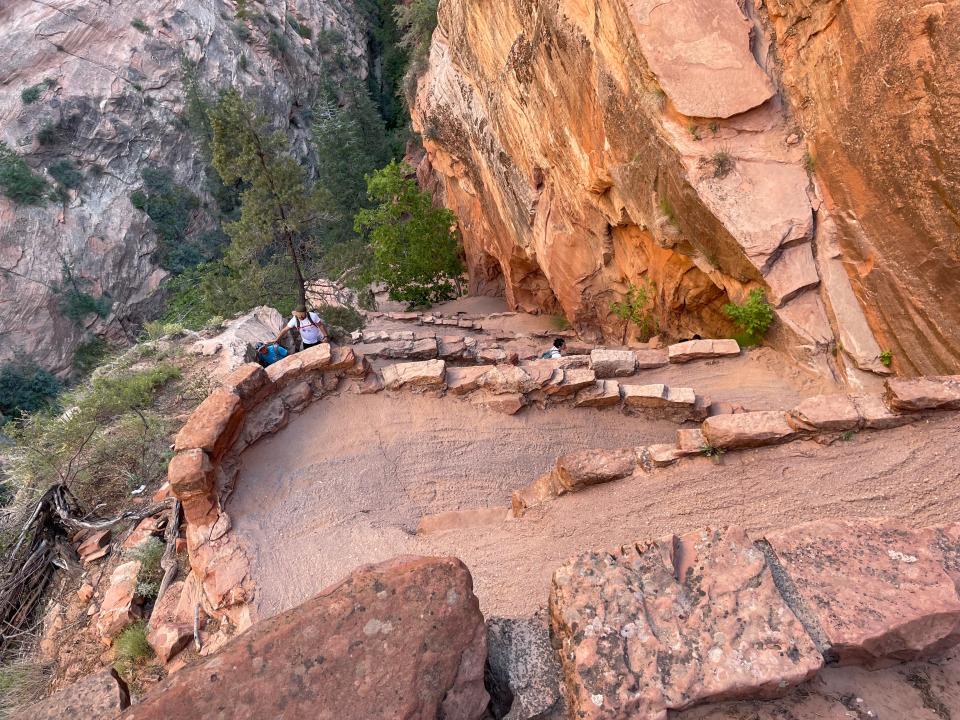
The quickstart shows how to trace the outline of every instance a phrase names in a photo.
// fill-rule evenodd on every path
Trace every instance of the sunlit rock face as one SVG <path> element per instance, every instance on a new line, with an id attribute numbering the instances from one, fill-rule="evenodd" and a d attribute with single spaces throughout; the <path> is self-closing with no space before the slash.
<path id="1" fill-rule="evenodd" d="M 0 138 L 40 174 L 60 160 L 71 160 L 84 176 L 81 184 L 64 198 L 39 207 L 19 206 L 0 195 L 0 266 L 8 272 L 0 272 L 0 362 L 15 356 L 28 358 L 56 372 L 69 369 L 75 348 L 91 332 L 120 343 L 158 308 L 160 283 L 167 274 L 155 263 L 156 236 L 146 216 L 132 207 L 129 195 L 142 185 L 141 172 L 148 166 L 171 171 L 173 181 L 186 186 L 210 204 L 204 166 L 183 116 L 185 107 L 181 63 L 184 56 L 196 63 L 199 83 L 212 89 L 234 87 L 260 102 L 266 114 L 293 137 L 299 152 L 306 153 L 308 110 L 330 62 L 318 48 L 321 34 L 340 34 L 361 75 L 366 69 L 364 36 L 352 8 L 340 0 L 266 0 L 244 24 L 236 21 L 234 3 L 217 0 L 174 0 L 113 3 L 102 0 L 55 0 L 38 4 L 29 0 L 8 0 L 0 5 Z M 64 316 L 56 286 L 65 284 L 63 264 L 67 263 L 83 292 L 113 301 L 106 318 L 91 314 L 78 323 Z M 200 234 L 210 229 L 210 218 L 198 210 L 190 232 Z M 20 97 L 23 90 L 38 85 L 39 97 L 28 104 Z M 310 29 L 314 42 L 296 33 L 288 18 Z"/>
<path id="2" fill-rule="evenodd" d="M 903 44 L 915 21 L 886 43 L 873 37 L 874 66 L 857 42 L 883 23 L 860 5 L 879 9 L 880 2 L 808 3 L 812 8 L 770 11 L 763 3 L 707 0 L 549 0 L 443 0 L 427 73 L 420 81 L 414 117 L 427 151 L 418 173 L 459 216 L 474 292 L 503 293 L 516 308 L 563 314 L 584 334 L 622 340 L 626 331 L 609 307 L 644 277 L 655 287 L 659 327 L 672 336 L 730 334 L 733 330 L 720 308 L 730 300 L 742 300 L 750 288 L 763 286 L 778 315 L 770 339 L 775 345 L 854 378 L 860 369 L 881 372 L 880 349 L 891 349 L 902 370 L 955 367 L 960 346 L 960 300 L 942 297 L 947 281 L 956 281 L 956 223 L 935 209 L 935 183 L 918 179 L 932 174 L 956 199 L 958 160 L 942 106 L 952 96 L 948 64 L 931 70 L 931 86 L 924 89 L 905 55 L 877 60 L 885 47 Z M 884 119 L 891 102 L 908 103 L 902 92 L 886 89 L 870 113 L 856 108 L 865 72 L 875 93 L 883 87 L 881 67 L 916 88 L 914 101 L 924 106 L 925 130 L 917 133 L 910 120 Z M 897 211 L 884 182 L 896 175 L 906 211 L 913 193 L 927 198 L 925 224 L 886 220 Z M 826 167 L 845 133 L 845 171 Z M 898 146 L 897 163 L 876 174 L 871 155 L 879 161 Z M 901 171 L 916 149 L 924 150 L 919 166 Z M 933 118 L 940 118 L 945 135 L 935 138 Z M 874 290 L 886 287 L 893 297 L 888 304 Z M 826 59 L 829 47 L 851 60 Z M 949 25 L 946 8 L 934 23 Z M 854 209 L 853 199 L 864 200 L 864 212 Z M 936 173 L 924 163 L 944 162 Z M 952 221 L 953 245 L 946 238 Z"/>

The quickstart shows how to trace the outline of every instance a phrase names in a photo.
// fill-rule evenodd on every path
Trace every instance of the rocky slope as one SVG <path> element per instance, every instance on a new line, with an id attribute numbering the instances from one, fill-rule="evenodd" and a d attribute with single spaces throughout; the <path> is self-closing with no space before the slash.
<path id="1" fill-rule="evenodd" d="M 752 287 L 763 287 L 778 309 L 773 343 L 823 364 L 842 348 L 836 368 L 854 380 L 859 370 L 882 372 L 881 349 L 891 348 L 900 370 L 940 371 L 960 364 L 960 309 L 944 290 L 958 279 L 955 212 L 958 166 L 955 117 L 945 112 L 956 95 L 955 79 L 932 56 L 956 57 L 958 43 L 941 32 L 957 5 L 937 3 L 899 23 L 892 1 L 808 2 L 782 10 L 779 3 L 690 0 L 554 0 L 543 4 L 523 0 L 441 2 L 428 71 L 419 84 L 414 122 L 425 138 L 427 156 L 419 168 L 422 181 L 434 183 L 460 218 L 474 291 L 493 294 L 504 287 L 509 303 L 526 310 L 562 311 L 582 333 L 622 338 L 623 328 L 608 307 L 644 276 L 655 284 L 660 326 L 672 335 L 731 332 L 720 307 L 730 299 L 741 300 Z"/>
<path id="2" fill-rule="evenodd" d="M 166 274 L 155 261 L 156 235 L 145 214 L 132 208 L 130 194 L 142 186 L 141 171 L 150 166 L 170 171 L 174 182 L 187 186 L 209 204 L 204 169 L 182 116 L 184 109 L 181 57 L 196 61 L 199 82 L 211 88 L 236 87 L 257 100 L 279 127 L 287 128 L 305 153 L 306 119 L 319 79 L 326 74 L 322 41 L 341 35 L 349 56 L 363 60 L 366 40 L 355 14 L 343 0 L 269 0 L 250 4 L 248 20 L 235 21 L 236 5 L 228 0 L 165 0 L 158 2 L 92 0 L 39 2 L 12 0 L 0 6 L 0 137 L 39 173 L 67 158 L 84 174 L 82 182 L 67 198 L 36 207 L 17 205 L 0 195 L 0 266 L 7 271 L 0 274 L 0 362 L 13 356 L 30 357 L 53 371 L 68 370 L 75 347 L 91 332 L 119 340 L 157 307 L 158 287 Z M 102 318 L 92 313 L 78 323 L 64 317 L 56 286 L 66 282 L 61 269 L 66 262 L 84 293 L 112 301 L 109 314 Z M 191 231 L 198 234 L 209 228 L 210 219 L 195 211 Z M 20 93 L 35 86 L 40 95 L 27 104 Z M 290 18 L 312 35 L 312 41 L 296 31 Z M 363 73 L 366 62 L 358 62 L 356 72 Z"/>

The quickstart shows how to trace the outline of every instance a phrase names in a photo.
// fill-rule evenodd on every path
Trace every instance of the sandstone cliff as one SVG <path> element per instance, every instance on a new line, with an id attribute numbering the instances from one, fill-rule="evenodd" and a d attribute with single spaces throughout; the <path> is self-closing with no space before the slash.
<path id="1" fill-rule="evenodd" d="M 83 173 L 82 183 L 66 199 L 35 207 L 19 206 L 0 195 L 0 266 L 8 272 L 0 272 L 0 362 L 13 356 L 28 357 L 54 371 L 68 370 L 75 347 L 91 332 L 120 341 L 157 307 L 159 286 L 166 274 L 155 261 L 156 236 L 146 216 L 132 207 L 129 195 L 142 185 L 141 171 L 149 166 L 162 168 L 209 203 L 203 168 L 183 118 L 184 94 L 180 67 L 183 56 L 197 63 L 200 83 L 212 88 L 237 87 L 256 100 L 280 127 L 287 128 L 305 154 L 306 115 L 326 66 L 320 39 L 340 35 L 351 58 L 364 60 L 364 35 L 352 7 L 340 0 L 271 0 L 250 5 L 250 18 L 238 23 L 234 3 L 222 0 L 165 0 L 154 2 L 94 0 L 38 2 L 11 0 L 0 5 L 0 137 L 39 173 L 67 158 Z M 107 317 L 91 314 L 78 324 L 64 316 L 54 287 L 65 282 L 61 268 L 66 262 L 86 293 L 113 301 Z M 24 102 L 20 93 L 33 86 L 40 92 L 35 102 Z M 202 210 L 193 217 L 196 233 L 205 230 Z M 312 36 L 313 42 L 297 32 L 290 18 Z M 367 63 L 357 62 L 357 72 L 363 73 Z"/>
<path id="2" fill-rule="evenodd" d="M 491 293 L 504 289 L 509 302 L 520 309 L 563 312 L 582 333 L 620 339 L 624 327 L 610 312 L 610 302 L 622 298 L 629 284 L 646 278 L 655 283 L 660 326 L 673 336 L 732 332 L 721 307 L 762 286 L 778 310 L 771 342 L 853 379 L 861 369 L 882 373 L 881 349 L 892 349 L 900 370 L 940 371 L 960 365 L 960 300 L 945 291 L 960 279 L 955 241 L 958 167 L 956 115 L 946 113 L 957 87 L 948 70 L 960 44 L 943 32 L 958 4 L 938 2 L 910 15 L 881 0 L 813 1 L 770 10 L 763 2 L 616 0 L 468 0 L 442 1 L 427 74 L 419 82 L 414 121 L 428 153 L 419 170 L 422 181 L 434 183 L 460 218 L 474 292 Z"/>

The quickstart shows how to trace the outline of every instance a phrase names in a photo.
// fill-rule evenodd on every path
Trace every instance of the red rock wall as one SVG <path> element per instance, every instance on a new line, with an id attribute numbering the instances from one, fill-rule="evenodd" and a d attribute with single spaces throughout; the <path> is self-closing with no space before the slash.
<path id="1" fill-rule="evenodd" d="M 585 335 L 622 340 L 623 328 L 609 307 L 644 277 L 656 283 L 659 320 L 667 335 L 727 335 L 733 330 L 720 310 L 724 301 L 742 299 L 751 287 L 764 287 L 777 308 L 778 321 L 770 341 L 825 368 L 839 349 L 835 370 L 884 372 L 880 349 L 893 349 L 897 369 L 930 371 L 958 366 L 959 300 L 943 298 L 945 288 L 957 280 L 956 247 L 947 242 L 956 192 L 957 164 L 948 151 L 949 65 L 929 71 L 926 89 L 907 71 L 910 45 L 916 58 L 929 58 L 943 34 L 917 51 L 907 40 L 914 28 L 946 27 L 952 9 L 924 10 L 934 21 L 911 20 L 901 30 L 870 0 L 844 4 L 843 21 L 834 2 L 814 2 L 769 12 L 763 4 L 723 1 L 579 0 L 470 0 L 441 2 L 428 73 L 420 80 L 414 118 L 428 152 L 418 172 L 459 216 L 474 293 L 503 293 L 516 309 L 562 313 Z M 857 80 L 870 66 L 870 55 L 845 39 L 873 34 L 874 67 L 886 67 L 897 80 L 883 92 L 883 72 Z M 920 132 L 893 114 L 907 104 L 913 96 L 926 117 Z M 849 159 L 835 164 L 821 136 L 841 138 Z M 890 196 L 904 209 L 899 222 L 888 221 Z M 876 166 L 895 147 L 898 158 L 879 173 Z M 862 87 L 870 113 L 853 108 Z M 925 155 L 918 167 L 906 167 L 918 150 Z M 816 161 L 809 173 L 807 138 Z M 852 228 L 860 228 L 860 246 L 853 242 Z M 898 56 L 878 57 L 903 45 Z"/>

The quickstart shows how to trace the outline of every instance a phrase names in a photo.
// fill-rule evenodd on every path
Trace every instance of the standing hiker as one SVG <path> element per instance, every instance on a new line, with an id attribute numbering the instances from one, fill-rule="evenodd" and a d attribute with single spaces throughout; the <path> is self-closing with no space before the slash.
<path id="1" fill-rule="evenodd" d="M 328 331 L 319 315 L 312 311 L 308 312 L 305 307 L 301 305 L 294 310 L 292 318 L 277 336 L 274 342 L 278 342 L 291 330 L 297 329 L 301 338 L 304 351 L 322 342 L 328 337 Z"/>

